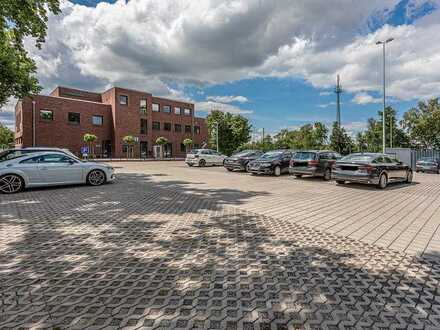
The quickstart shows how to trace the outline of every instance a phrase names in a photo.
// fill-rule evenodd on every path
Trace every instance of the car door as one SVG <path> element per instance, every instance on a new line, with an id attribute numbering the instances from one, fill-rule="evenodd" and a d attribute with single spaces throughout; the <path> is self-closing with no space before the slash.
<path id="1" fill-rule="evenodd" d="M 216 151 L 212 151 L 215 163 L 220 165 L 224 163 L 223 162 L 224 156 Z"/>
<path id="2" fill-rule="evenodd" d="M 64 184 L 79 183 L 83 182 L 83 168 L 81 165 L 81 163 L 65 155 L 61 154 L 48 154 L 40 156 L 38 166 L 40 174 L 41 179 L 48 184 Z"/>
<path id="3" fill-rule="evenodd" d="M 387 169 L 388 175 L 388 179 L 395 180 L 400 179 L 402 178 L 401 173 L 401 168 L 397 161 L 388 156 L 384 156 L 383 159 L 383 161 Z"/>
<path id="4" fill-rule="evenodd" d="M 40 156 L 34 156 L 36 157 L 27 158 L 19 162 L 15 169 L 17 169 L 25 173 L 26 176 L 28 180 L 27 184 L 33 185 L 34 184 L 40 184 L 45 181 L 43 180 L 42 180 L 38 166 L 38 161 L 39 163 Z"/>

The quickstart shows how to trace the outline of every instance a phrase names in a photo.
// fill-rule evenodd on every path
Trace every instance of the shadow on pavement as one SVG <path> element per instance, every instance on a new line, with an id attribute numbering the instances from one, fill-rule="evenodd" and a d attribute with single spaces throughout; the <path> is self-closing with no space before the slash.
<path id="1" fill-rule="evenodd" d="M 148 175 L 124 174 L 117 183 L 100 187 L 76 187 L 32 190 L 19 195 L 0 197 L 0 226 L 2 237 L 0 244 L 0 329 L 38 327 L 83 329 L 102 328 L 114 329 L 157 328 L 167 329 L 190 328 L 229 329 L 365 328 L 440 328 L 440 298 L 439 293 L 440 265 L 438 261 L 414 257 L 292 224 L 286 219 L 274 219 L 223 205 L 239 205 L 251 197 L 264 195 L 260 192 L 244 192 L 232 189 L 207 189 L 188 187 L 194 183 L 182 181 L 153 182 Z"/>

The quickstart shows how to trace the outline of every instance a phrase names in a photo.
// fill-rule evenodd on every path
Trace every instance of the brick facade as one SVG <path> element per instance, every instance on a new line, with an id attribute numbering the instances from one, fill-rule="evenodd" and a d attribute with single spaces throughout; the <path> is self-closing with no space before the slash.
<path id="1" fill-rule="evenodd" d="M 16 117 L 15 147 L 46 146 L 66 148 L 79 155 L 82 146 L 86 145 L 83 141 L 83 134 L 90 133 L 96 135 L 98 139 L 94 145 L 94 151 L 98 156 L 120 158 L 127 157 L 126 148 L 123 144 L 122 138 L 127 135 L 133 135 L 138 140 L 133 148 L 134 157 L 153 157 L 155 142 L 158 137 L 162 136 L 168 139 L 170 145 L 164 146 L 165 156 L 170 157 L 183 157 L 185 153 L 182 143 L 185 138 L 191 138 L 197 147 L 208 141 L 208 133 L 205 119 L 194 117 L 194 104 L 162 98 L 155 97 L 150 93 L 114 87 L 102 93 L 96 93 L 58 86 L 49 96 L 38 95 L 27 98 L 17 103 L 15 111 Z M 141 109 L 141 100 L 146 100 L 146 109 Z M 158 105 L 159 111 L 153 111 L 153 104 Z M 101 121 L 102 117 L 102 125 L 96 125 Z M 35 130 L 35 143 L 33 136 Z M 95 115 L 95 123 L 92 121 Z"/>

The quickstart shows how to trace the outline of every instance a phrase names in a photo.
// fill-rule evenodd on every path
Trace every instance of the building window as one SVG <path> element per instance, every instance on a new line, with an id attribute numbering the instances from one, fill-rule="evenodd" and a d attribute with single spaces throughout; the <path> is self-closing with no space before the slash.
<path id="1" fill-rule="evenodd" d="M 161 111 L 160 110 L 160 108 L 159 104 L 155 103 L 153 103 L 152 106 L 152 111 L 157 112 Z"/>
<path id="2" fill-rule="evenodd" d="M 160 130 L 160 122 L 153 121 L 152 124 L 152 129 L 155 130 Z"/>
<path id="3" fill-rule="evenodd" d="M 119 103 L 122 105 L 128 105 L 128 96 L 124 95 L 119 95 Z"/>
<path id="4" fill-rule="evenodd" d="M 181 115 L 181 108 L 179 107 L 174 107 L 174 113 L 177 115 Z"/>
<path id="5" fill-rule="evenodd" d="M 191 109 L 187 108 L 184 108 L 184 114 L 187 115 L 191 115 Z"/>
<path id="6" fill-rule="evenodd" d="M 124 153 L 128 153 L 128 145 L 127 144 L 123 144 L 122 147 L 122 152 Z"/>
<path id="7" fill-rule="evenodd" d="M 180 147 L 181 152 L 186 152 L 186 145 L 182 143 L 181 142 Z"/>
<path id="8" fill-rule="evenodd" d="M 147 134 L 147 120 L 145 119 L 140 119 L 140 134 Z"/>
<path id="9" fill-rule="evenodd" d="M 92 118 L 92 124 L 98 126 L 102 126 L 103 124 L 103 116 L 95 115 L 93 115 Z"/>
<path id="10" fill-rule="evenodd" d="M 191 133 L 191 126 L 189 125 L 185 125 L 185 133 Z"/>
<path id="11" fill-rule="evenodd" d="M 164 130 L 167 131 L 171 131 L 171 123 L 164 123 Z"/>
<path id="12" fill-rule="evenodd" d="M 53 119 L 53 111 L 49 110 L 42 109 L 44 110 L 40 110 L 40 119 L 50 121 L 54 120 Z"/>
<path id="13" fill-rule="evenodd" d="M 72 124 L 80 124 L 80 113 L 76 113 L 70 112 L 68 114 L 68 122 Z"/>
<path id="14" fill-rule="evenodd" d="M 147 112 L 147 99 L 140 99 L 140 112 L 146 114 Z"/>
<path id="15" fill-rule="evenodd" d="M 194 133 L 196 134 L 200 134 L 200 126 L 194 126 Z"/>
<path id="16" fill-rule="evenodd" d="M 181 133 L 182 131 L 182 125 L 180 124 L 175 124 L 174 127 L 174 131 L 178 133 Z"/>
<path id="17" fill-rule="evenodd" d="M 193 148 L 195 149 L 199 149 L 200 147 L 200 145 L 198 144 L 193 144 Z"/>
<path id="18" fill-rule="evenodd" d="M 167 105 L 164 105 L 163 108 L 163 112 L 166 113 L 171 113 L 171 106 Z"/>

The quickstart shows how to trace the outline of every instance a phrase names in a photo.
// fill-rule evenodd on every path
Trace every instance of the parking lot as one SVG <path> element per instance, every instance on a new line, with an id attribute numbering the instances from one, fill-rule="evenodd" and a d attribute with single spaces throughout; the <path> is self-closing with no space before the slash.
<path id="1" fill-rule="evenodd" d="M 440 325 L 440 175 L 416 174 L 412 185 L 391 185 L 385 190 L 354 184 L 340 186 L 320 179 L 259 176 L 225 171 L 222 167 L 190 168 L 179 162 L 114 162 L 119 177 L 115 183 L 97 187 L 80 186 L 30 190 L 16 195 L 0 195 L 0 329 L 35 328 L 86 329 L 165 329 L 188 328 L 217 329 L 372 329 L 438 329 Z"/>

